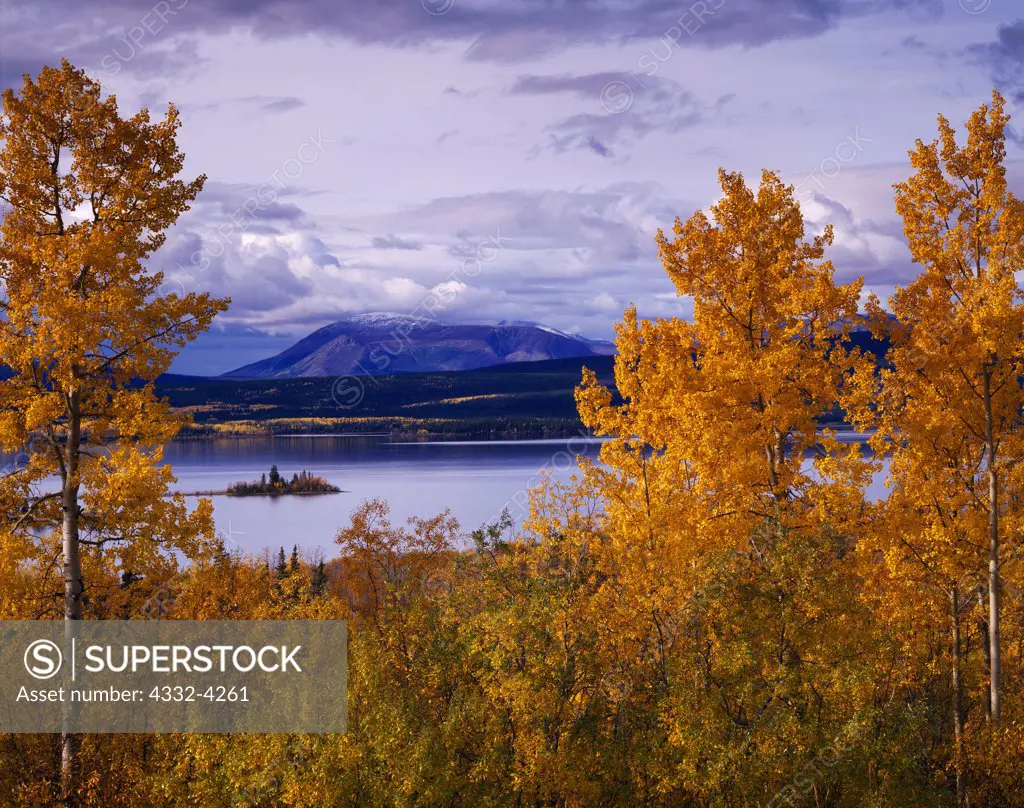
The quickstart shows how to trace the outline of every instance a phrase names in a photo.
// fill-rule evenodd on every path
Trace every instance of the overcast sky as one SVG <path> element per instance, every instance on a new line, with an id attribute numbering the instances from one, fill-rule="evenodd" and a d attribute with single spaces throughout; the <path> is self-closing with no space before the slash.
<path id="1" fill-rule="evenodd" d="M 626 305 L 635 301 L 643 316 L 688 315 L 658 263 L 653 234 L 716 200 L 718 167 L 742 171 L 755 184 L 762 168 L 774 168 L 797 187 L 811 231 L 833 222 L 837 240 L 831 256 L 842 279 L 864 275 L 866 286 L 884 296 L 913 274 L 892 201 L 891 185 L 908 174 L 906 153 L 917 137 L 932 139 L 939 111 L 959 125 L 998 85 L 1015 113 L 1024 107 L 1024 6 L 1017 0 L 488 0 L 88 0 L 0 0 L 0 85 L 20 85 L 20 75 L 66 56 L 116 94 L 124 113 L 176 103 L 185 119 L 180 136 L 188 173 L 209 175 L 205 191 L 153 261 L 174 288 L 232 296 L 231 310 L 174 366 L 179 372 L 218 373 L 275 352 L 314 329 L 349 313 L 380 310 L 423 313 L 425 301 L 447 320 L 529 319 L 596 337 L 607 337 Z M 1021 192 L 1021 149 L 1012 143 L 1011 182 Z"/>

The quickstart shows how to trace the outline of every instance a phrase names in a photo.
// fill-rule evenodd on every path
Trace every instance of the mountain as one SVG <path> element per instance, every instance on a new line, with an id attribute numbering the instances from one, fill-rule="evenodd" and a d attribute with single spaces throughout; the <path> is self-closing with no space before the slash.
<path id="1" fill-rule="evenodd" d="M 338 418 L 372 419 L 393 418 L 442 420 L 454 431 L 489 429 L 500 421 L 499 430 L 505 430 L 515 423 L 559 422 L 574 435 L 578 419 L 573 389 L 580 383 L 583 366 L 592 370 L 604 385 L 614 386 L 614 356 L 592 356 L 496 365 L 475 370 L 381 375 L 372 378 L 342 379 L 323 377 L 256 379 L 187 376 L 166 373 L 156 381 L 156 392 L 174 407 L 190 414 L 199 425 L 245 421 L 260 422 L 300 418 L 328 420 Z M 344 431 L 387 431 L 391 428 L 380 421 L 348 424 Z M 311 422 L 300 429 L 320 429 Z M 456 421 L 468 422 L 455 430 Z"/>
<path id="2" fill-rule="evenodd" d="M 279 354 L 222 374 L 225 378 L 244 379 L 287 378 L 470 370 L 509 363 L 578 357 L 614 355 L 613 343 L 573 335 L 530 321 L 502 321 L 491 324 L 447 324 L 423 318 L 393 313 L 371 313 L 352 316 L 319 329 Z"/>

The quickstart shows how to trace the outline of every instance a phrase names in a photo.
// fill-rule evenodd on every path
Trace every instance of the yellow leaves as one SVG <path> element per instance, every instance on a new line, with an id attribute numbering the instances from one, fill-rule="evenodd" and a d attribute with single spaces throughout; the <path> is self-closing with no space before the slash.
<path id="1" fill-rule="evenodd" d="M 173 107 L 164 121 L 151 125 L 147 111 L 126 119 L 119 118 L 113 97 L 101 101 L 99 85 L 65 62 L 60 69 L 45 68 L 36 81 L 28 79 L 20 96 L 7 91 L 0 130 L 7 140 L 0 157 L 0 175 L 12 208 L 1 225 L 0 268 L 10 297 L 8 314 L 13 333 L 0 344 L 0 359 L 24 375 L 34 366 L 69 388 L 79 376 L 110 376 L 121 385 L 135 378 L 153 378 L 168 367 L 170 345 L 181 345 L 208 326 L 212 316 L 226 305 L 205 295 L 151 297 L 160 284 L 147 276 L 142 264 L 161 240 L 160 232 L 175 221 L 202 187 L 202 178 L 187 184 L 174 178 L 183 162 L 174 140 L 180 122 Z M 82 206 L 89 210 L 84 220 L 71 214 Z"/>
<path id="2" fill-rule="evenodd" d="M 922 275 L 894 294 L 889 303 L 896 321 L 886 323 L 875 300 L 871 304 L 880 332 L 888 332 L 893 344 L 888 358 L 892 368 L 880 375 L 874 398 L 866 395 L 847 401 L 863 426 L 877 429 L 871 442 L 877 451 L 891 453 L 890 476 L 894 489 L 889 501 L 890 530 L 901 532 L 906 552 L 886 553 L 894 572 L 944 588 L 984 578 L 988 493 L 983 477 L 988 456 L 987 433 L 990 426 L 1001 457 L 994 461 L 1001 474 L 1004 462 L 1015 463 L 1020 451 L 1022 350 L 1024 311 L 1015 275 L 1023 260 L 1024 206 L 1006 187 L 1002 162 L 1005 155 L 1004 129 L 1008 121 L 1001 95 L 994 93 L 991 105 L 979 108 L 968 118 L 966 143 L 960 145 L 948 120 L 940 116 L 938 141 L 918 144 L 910 155 L 915 174 L 896 186 L 896 200 L 913 257 L 922 265 Z M 1018 521 L 1014 506 L 1007 502 L 1004 523 Z"/>
<path id="3" fill-rule="evenodd" d="M 182 498 L 166 496 L 174 476 L 160 465 L 160 445 L 174 436 L 182 424 L 155 398 L 151 382 L 171 363 L 176 350 L 205 329 L 228 303 L 202 294 L 160 296 L 160 275 L 148 273 L 146 262 L 163 240 L 162 231 L 175 222 L 201 190 L 204 177 L 188 182 L 177 178 L 184 159 L 175 142 L 180 119 L 173 107 L 162 121 L 152 123 L 147 110 L 122 119 L 113 96 L 103 98 L 99 84 L 64 60 L 59 68 L 44 68 L 36 78 L 27 77 L 20 92 L 5 91 L 0 126 L 0 182 L 7 206 L 0 227 L 0 277 L 6 293 L 0 362 L 14 374 L 0 382 L 0 445 L 26 452 L 29 459 L 14 480 L 0 487 L 5 520 L 36 541 L 40 564 L 52 562 L 51 531 L 63 522 L 50 477 L 73 503 L 67 510 L 78 525 L 67 532 L 85 542 L 83 578 L 97 586 L 116 575 L 115 561 L 132 574 L 165 572 L 170 548 L 197 555 L 206 552 L 213 533 L 211 506 L 205 501 L 190 509 Z"/>
<path id="4" fill-rule="evenodd" d="M 561 553 L 585 547 L 603 584 L 589 596 L 600 645 L 615 662 L 648 682 L 667 676 L 670 696 L 656 707 L 674 759 L 666 783 L 712 802 L 722 792 L 752 802 L 764 797 L 762 789 L 815 744 L 815 731 L 848 712 L 869 688 L 846 667 L 872 641 L 865 628 L 867 615 L 856 599 L 857 572 L 848 551 L 866 516 L 863 489 L 877 463 L 861 457 L 859 445 L 841 446 L 833 434 L 818 435 L 818 421 L 834 413 L 843 386 L 856 375 L 868 400 L 873 389 L 872 361 L 841 343 L 857 310 L 861 283 L 838 285 L 823 250 L 833 241 L 831 228 L 808 242 L 792 190 L 767 171 L 758 190 L 748 189 L 739 174 L 721 173 L 723 198 L 709 211 L 675 223 L 673 239 L 657 234 L 664 265 L 679 292 L 694 298 L 694 320 L 641 322 L 632 306 L 617 329 L 616 386 L 622 405 L 588 373 L 576 393 L 584 423 L 612 439 L 601 447 L 602 467 L 585 467 L 582 488 L 599 494 L 602 506 L 581 530 L 565 515 L 567 495 L 539 494 L 527 534 Z M 824 692 L 829 711 L 809 725 L 799 717 L 805 703 L 820 711 Z"/>
<path id="5" fill-rule="evenodd" d="M 617 331 L 616 389 L 626 403 L 617 407 L 590 375 L 576 392 L 584 422 L 599 433 L 619 436 L 602 450 L 602 459 L 629 475 L 636 473 L 636 453 L 654 452 L 641 470 L 649 494 L 653 478 L 664 469 L 701 503 L 689 518 L 716 520 L 717 532 L 745 536 L 753 522 L 781 506 L 789 509 L 812 484 L 801 466 L 804 453 L 817 445 L 816 421 L 835 408 L 843 378 L 868 361 L 846 351 L 839 342 L 857 311 L 861 282 L 840 286 L 834 282 L 832 264 L 821 259 L 832 240 L 832 228 L 806 242 L 803 220 L 791 190 L 772 172 L 765 172 L 757 192 L 745 185 L 742 175 L 720 171 L 723 198 L 706 214 L 698 211 L 688 222 L 675 221 L 673 241 L 659 231 L 657 240 L 665 268 L 680 294 L 694 298 L 694 323 L 671 320 L 639 323 L 635 309 L 628 309 Z"/>
<path id="6" fill-rule="evenodd" d="M 57 392 L 44 393 L 29 400 L 24 408 L 23 423 L 23 431 L 35 431 L 42 427 L 48 426 L 57 421 L 61 414 L 64 406 L 60 396 Z M 21 433 L 21 428 L 16 430 Z M 22 423 L 16 426 L 21 427 Z"/>

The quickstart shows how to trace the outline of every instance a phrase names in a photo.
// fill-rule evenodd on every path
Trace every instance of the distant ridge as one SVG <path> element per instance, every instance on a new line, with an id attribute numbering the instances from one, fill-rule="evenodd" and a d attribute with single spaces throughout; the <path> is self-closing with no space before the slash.
<path id="1" fill-rule="evenodd" d="M 453 371 L 475 369 L 511 363 L 578 357 L 614 355 L 613 343 L 570 334 L 535 322 L 523 320 L 504 320 L 493 323 L 447 323 L 391 312 L 373 312 L 346 317 L 318 330 L 276 355 L 222 374 L 223 378 L 258 379 Z"/>

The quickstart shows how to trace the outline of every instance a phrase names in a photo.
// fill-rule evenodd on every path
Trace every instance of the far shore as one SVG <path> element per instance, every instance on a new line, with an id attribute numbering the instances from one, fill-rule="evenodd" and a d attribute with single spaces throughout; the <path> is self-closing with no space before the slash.
<path id="1" fill-rule="evenodd" d="M 239 498 L 252 497 L 312 496 L 327 495 L 342 493 L 351 493 L 347 490 L 329 491 L 301 491 L 297 492 L 281 491 L 273 493 L 251 494 L 236 494 L 230 493 L 226 488 L 221 490 L 210 490 L 186 492 L 172 491 L 164 496 L 173 496 L 179 494 L 188 497 L 213 496 L 230 496 Z"/>
<path id="2" fill-rule="evenodd" d="M 176 440 L 206 440 L 224 438 L 301 437 L 329 436 L 338 437 L 387 437 L 405 440 L 430 439 L 451 439 L 504 440 L 578 437 L 584 429 L 577 418 L 527 418 L 505 417 L 473 419 L 417 418 L 384 416 L 372 418 L 336 418 L 306 417 L 262 419 L 242 419 L 187 424 L 179 434 Z"/>
<path id="3" fill-rule="evenodd" d="M 412 419 L 394 418 L 360 419 L 288 418 L 284 419 L 226 421 L 188 425 L 175 437 L 177 441 L 260 438 L 388 438 L 406 441 L 466 440 L 505 441 L 596 437 L 578 421 L 559 418 L 533 419 L 513 424 L 500 420 Z M 818 423 L 819 432 L 832 429 L 841 441 L 868 437 L 847 423 L 832 420 Z"/>

